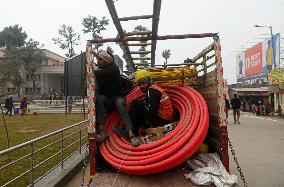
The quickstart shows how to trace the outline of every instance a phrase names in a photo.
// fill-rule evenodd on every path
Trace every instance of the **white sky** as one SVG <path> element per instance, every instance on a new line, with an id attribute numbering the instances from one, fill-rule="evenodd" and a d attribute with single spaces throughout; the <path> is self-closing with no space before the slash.
<path id="1" fill-rule="evenodd" d="M 224 71 L 224 77 L 228 79 L 229 84 L 236 82 L 235 55 L 244 48 L 248 48 L 263 40 L 258 38 L 269 37 L 270 30 L 267 28 L 256 28 L 252 25 L 272 25 L 274 34 L 280 32 L 282 37 L 284 33 L 284 0 L 214 0 L 163 0 L 162 3 L 158 35 L 218 32 L 221 40 Z M 86 40 L 92 37 L 83 34 L 81 22 L 83 18 L 90 14 L 100 19 L 105 16 L 110 20 L 110 24 L 107 29 L 103 34 L 104 37 L 115 37 L 117 33 L 110 16 L 104 0 L 86 0 L 82 1 L 68 0 L 51 0 L 47 1 L 41 0 L 0 0 L 0 8 L 1 12 L 0 25 L 0 30 L 7 26 L 19 24 L 30 37 L 45 45 L 45 48 L 64 56 L 65 52 L 55 45 L 51 39 L 58 36 L 57 32 L 60 25 L 65 24 L 72 26 L 82 36 L 81 45 L 75 48 L 77 53 L 85 50 Z M 194 57 L 200 51 L 209 44 L 212 43 L 212 39 L 188 39 L 184 40 L 176 40 L 158 41 L 156 53 L 156 63 L 162 63 L 163 59 L 161 56 L 162 51 L 166 49 L 170 49 L 172 54 L 169 63 L 182 63 L 184 59 Z M 119 17 L 152 14 L 153 0 L 119 0 L 115 3 Z M 128 24 L 122 22 L 123 29 L 127 31 L 132 31 L 136 25 L 141 25 L 146 26 L 151 30 L 151 20 L 130 21 Z M 112 44 L 107 44 L 103 47 L 111 46 L 117 54 L 122 54 L 120 49 Z"/>

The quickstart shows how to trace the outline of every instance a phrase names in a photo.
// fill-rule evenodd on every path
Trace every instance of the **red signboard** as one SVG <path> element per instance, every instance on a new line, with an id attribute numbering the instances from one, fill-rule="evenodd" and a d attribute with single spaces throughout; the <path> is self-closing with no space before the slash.
<path id="1" fill-rule="evenodd" d="M 262 65 L 262 43 L 260 43 L 251 48 L 246 51 L 245 52 L 245 75 L 248 76 L 257 75 L 261 73 L 262 71 L 263 66 Z"/>

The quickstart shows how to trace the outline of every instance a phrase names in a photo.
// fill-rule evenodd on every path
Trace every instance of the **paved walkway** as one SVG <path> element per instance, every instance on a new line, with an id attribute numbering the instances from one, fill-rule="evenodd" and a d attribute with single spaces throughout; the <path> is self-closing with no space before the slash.
<path id="1" fill-rule="evenodd" d="M 229 117 L 229 125 L 228 129 L 230 138 L 232 142 L 240 165 L 247 181 L 249 187 L 284 187 L 284 120 L 276 118 L 255 115 L 250 113 L 242 113 L 240 120 L 241 124 L 237 125 L 233 124 L 232 112 Z M 238 182 L 239 186 L 243 186 L 242 182 L 239 175 L 232 157 L 230 153 L 230 167 L 231 173 L 238 175 Z"/>

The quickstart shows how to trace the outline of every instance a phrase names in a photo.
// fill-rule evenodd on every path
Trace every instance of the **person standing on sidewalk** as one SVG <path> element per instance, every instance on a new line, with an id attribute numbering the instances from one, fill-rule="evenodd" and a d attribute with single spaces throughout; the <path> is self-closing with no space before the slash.
<path id="1" fill-rule="evenodd" d="M 235 125 L 236 123 L 240 124 L 239 120 L 240 116 L 240 111 L 241 101 L 238 97 L 237 94 L 234 94 L 234 98 L 231 100 L 232 110 L 233 108 L 234 123 Z"/>

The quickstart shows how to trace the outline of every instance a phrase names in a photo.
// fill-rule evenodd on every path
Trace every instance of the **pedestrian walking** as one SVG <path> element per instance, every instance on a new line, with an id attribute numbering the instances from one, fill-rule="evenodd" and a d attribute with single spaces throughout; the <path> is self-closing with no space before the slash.
<path id="1" fill-rule="evenodd" d="M 230 102 L 228 98 L 226 96 L 225 100 L 226 114 L 226 119 L 228 119 L 228 112 L 230 108 Z"/>
<path id="2" fill-rule="evenodd" d="M 14 108 L 12 96 L 11 96 L 5 100 L 5 104 L 4 108 L 8 109 L 7 110 L 5 115 L 8 115 L 8 113 L 10 113 L 9 116 L 11 116 L 12 112 L 13 107 Z"/>
<path id="3" fill-rule="evenodd" d="M 239 120 L 240 116 L 240 113 L 241 101 L 238 97 L 237 94 L 234 94 L 234 97 L 231 101 L 231 103 L 233 111 L 234 120 L 234 124 L 238 124 L 236 123 L 240 124 Z"/>

